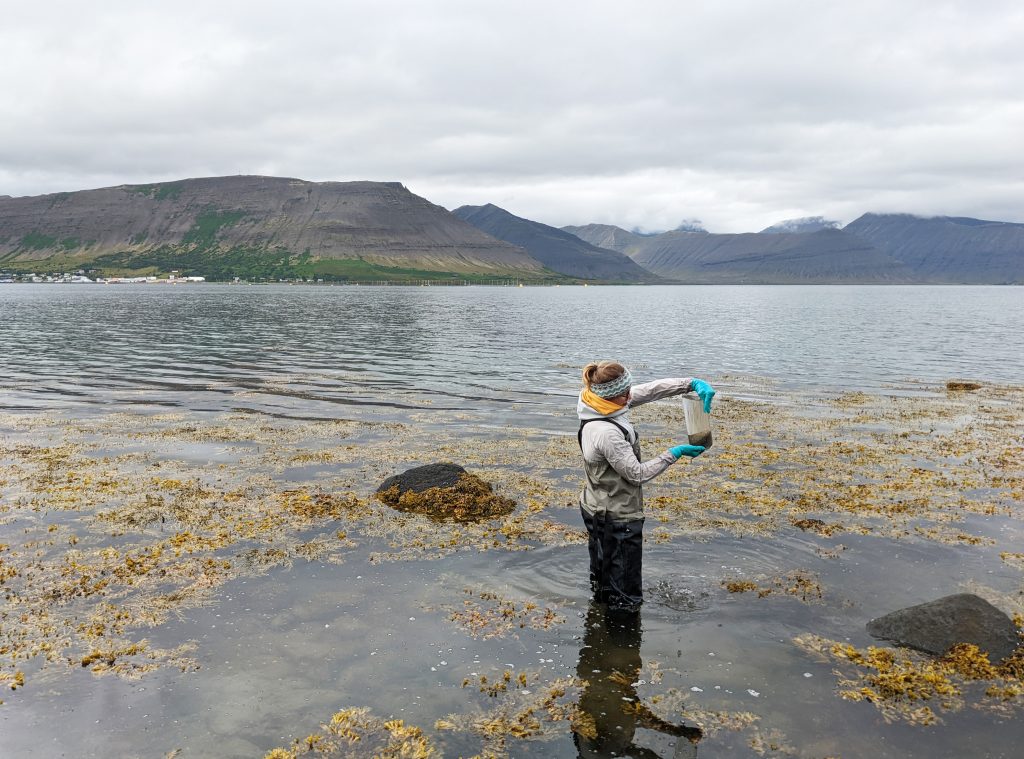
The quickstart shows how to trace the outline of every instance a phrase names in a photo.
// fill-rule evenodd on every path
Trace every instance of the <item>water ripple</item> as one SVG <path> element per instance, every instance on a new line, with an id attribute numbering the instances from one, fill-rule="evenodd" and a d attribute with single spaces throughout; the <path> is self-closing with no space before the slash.
<path id="1" fill-rule="evenodd" d="M 230 287 L 213 285 L 179 288 L 10 285 L 0 290 L 0 383 L 7 407 L 63 407 L 68 402 L 122 404 L 109 390 L 138 390 L 153 403 L 229 409 L 226 399 L 243 391 L 300 400 L 312 409 L 319 404 L 386 406 L 404 410 L 434 405 L 433 410 L 506 414 L 511 405 L 529 405 L 531 414 L 552 415 L 571 407 L 581 365 L 595 358 L 616 357 L 635 367 L 637 377 L 742 374 L 772 378 L 792 388 L 858 388 L 913 381 L 937 384 L 953 376 L 1017 383 L 1024 375 L 1024 301 L 1017 287 L 725 287 L 513 288 Z"/>

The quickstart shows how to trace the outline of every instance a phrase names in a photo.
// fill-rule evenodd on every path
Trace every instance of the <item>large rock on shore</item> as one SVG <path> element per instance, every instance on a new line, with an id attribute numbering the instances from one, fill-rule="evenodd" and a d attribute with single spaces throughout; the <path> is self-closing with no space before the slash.
<path id="1" fill-rule="evenodd" d="M 867 624 L 867 630 L 872 636 L 940 656 L 954 645 L 962 643 L 974 644 L 982 651 L 987 652 L 992 663 L 998 663 L 1014 652 L 1021 642 L 1013 621 L 1004 613 L 985 600 L 973 594 L 955 594 L 929 602 L 899 610 L 873 620 Z"/>
<path id="2" fill-rule="evenodd" d="M 454 486 L 460 478 L 468 474 L 464 468 L 451 462 L 429 464 L 413 468 L 392 476 L 383 481 L 376 492 L 380 494 L 394 487 L 398 487 L 398 496 L 410 491 L 420 493 L 431 488 L 446 488 Z"/>
<path id="3" fill-rule="evenodd" d="M 422 514 L 437 520 L 468 522 L 489 519 L 511 513 L 515 507 L 515 501 L 495 494 L 491 484 L 468 472 L 462 466 L 449 462 L 440 462 L 413 468 L 388 478 L 377 488 L 376 495 L 381 501 L 400 511 Z"/>

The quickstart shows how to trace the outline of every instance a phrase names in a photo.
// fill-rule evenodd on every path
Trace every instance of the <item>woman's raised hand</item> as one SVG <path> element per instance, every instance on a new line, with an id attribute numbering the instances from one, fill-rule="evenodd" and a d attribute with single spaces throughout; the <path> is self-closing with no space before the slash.
<path id="1" fill-rule="evenodd" d="M 705 381 L 701 379 L 695 378 L 691 380 L 691 388 L 703 402 L 704 406 L 704 412 L 709 414 L 711 407 L 711 402 L 716 393 L 713 387 Z"/>

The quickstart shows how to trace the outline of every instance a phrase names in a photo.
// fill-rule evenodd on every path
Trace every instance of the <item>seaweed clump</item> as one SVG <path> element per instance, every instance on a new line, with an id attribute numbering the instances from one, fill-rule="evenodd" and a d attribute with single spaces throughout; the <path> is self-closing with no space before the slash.
<path id="1" fill-rule="evenodd" d="M 792 521 L 792 524 L 803 531 L 811 531 L 824 536 L 830 537 L 836 532 L 842 529 L 841 525 L 827 523 L 820 519 L 812 518 L 806 518 Z"/>
<path id="2" fill-rule="evenodd" d="M 524 689 L 522 676 L 515 678 L 508 672 L 508 680 L 502 679 L 501 684 L 512 688 L 502 687 L 492 690 L 482 683 L 481 692 L 487 693 L 488 697 L 497 697 L 499 702 L 487 711 L 476 710 L 462 714 L 451 714 L 435 722 L 435 730 L 471 735 L 483 741 L 483 749 L 476 756 L 495 757 L 512 755 L 509 744 L 513 742 L 546 740 L 557 736 L 557 724 L 567 723 L 572 731 L 590 733 L 594 725 L 578 707 L 579 694 L 585 683 L 574 677 L 561 677 L 543 685 L 535 680 L 537 676 L 524 678 L 535 687 L 531 690 Z"/>
<path id="3" fill-rule="evenodd" d="M 946 387 L 947 391 L 958 392 L 969 392 L 980 389 L 983 386 L 979 383 L 974 381 L 960 380 L 951 380 L 946 382 Z"/>
<path id="4" fill-rule="evenodd" d="M 515 501 L 494 493 L 491 485 L 475 475 L 465 472 L 450 486 L 429 488 L 418 493 L 410 489 L 403 492 L 397 484 L 377 493 L 378 498 L 386 504 L 402 512 L 420 514 L 439 521 L 474 522 L 486 520 L 508 515 L 513 511 L 516 505 Z"/>
<path id="5" fill-rule="evenodd" d="M 756 591 L 758 598 L 763 598 L 772 594 L 780 592 L 794 596 L 799 596 L 801 600 L 807 603 L 821 600 L 823 596 L 822 590 L 819 582 L 813 575 L 803 570 L 796 570 L 779 577 L 773 578 L 770 585 L 761 586 L 754 582 L 746 580 L 724 579 L 721 584 L 729 593 L 736 594 Z"/>
<path id="6" fill-rule="evenodd" d="M 526 601 L 519 605 L 513 600 L 501 597 L 496 593 L 485 591 L 476 592 L 467 588 L 464 592 L 470 596 L 477 595 L 482 603 L 469 599 L 464 600 L 462 609 L 449 609 L 448 619 L 456 624 L 471 636 L 481 638 L 501 637 L 518 629 L 546 630 L 555 625 L 564 623 L 565 619 L 554 612 L 551 608 L 541 607 L 530 601 Z"/>
<path id="7" fill-rule="evenodd" d="M 999 705 L 1019 705 L 1024 691 L 1024 646 L 999 664 L 991 663 L 987 653 L 970 643 L 957 644 L 939 657 L 930 657 L 904 649 L 881 648 L 872 646 L 862 651 L 850 645 L 806 634 L 795 639 L 795 643 L 806 651 L 836 662 L 848 662 L 860 670 L 855 674 L 838 672 L 841 698 L 852 701 L 867 701 L 878 708 L 887 722 L 903 720 L 912 724 L 933 724 L 941 720 L 928 703 L 933 704 L 948 712 L 959 711 L 964 705 L 964 688 L 968 682 L 978 682 L 986 686 L 975 705 L 981 708 L 994 708 L 999 712 Z"/>
<path id="8" fill-rule="evenodd" d="M 264 759 L 295 759 L 301 756 L 335 757 L 350 756 L 399 757 L 406 759 L 434 759 L 440 756 L 440 752 L 418 726 L 407 725 L 400 719 L 384 720 L 371 714 L 368 708 L 348 708 L 334 714 L 329 723 L 321 725 L 321 732 L 293 742 L 290 748 L 276 748 L 265 754 Z"/>

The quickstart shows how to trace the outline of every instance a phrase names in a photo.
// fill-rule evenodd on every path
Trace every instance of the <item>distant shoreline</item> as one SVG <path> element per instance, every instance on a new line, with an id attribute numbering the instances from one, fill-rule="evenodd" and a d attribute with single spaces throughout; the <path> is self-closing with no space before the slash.
<path id="1" fill-rule="evenodd" d="M 0 285 L 109 285 L 126 286 L 139 285 L 244 286 L 273 286 L 278 285 L 320 287 L 492 287 L 518 288 L 603 287 L 641 287 L 645 288 L 662 287 L 869 287 L 874 288 L 907 287 L 978 287 L 991 288 L 1024 287 L 1021 283 L 984 284 L 972 283 L 932 283 L 928 282 L 910 283 L 854 283 L 846 282 L 824 283 L 815 282 L 799 283 L 758 282 L 752 283 L 613 283 L 606 282 L 578 283 L 500 282 L 484 282 L 443 280 L 402 281 L 335 281 L 323 282 L 283 281 L 263 282 L 210 280 L 196 281 L 159 279 L 143 282 L 135 282 L 100 280 L 89 280 L 37 282 L 0 279 Z"/>

